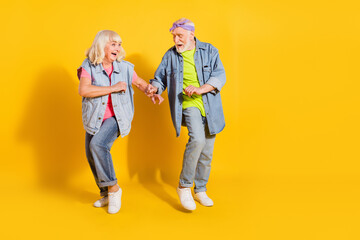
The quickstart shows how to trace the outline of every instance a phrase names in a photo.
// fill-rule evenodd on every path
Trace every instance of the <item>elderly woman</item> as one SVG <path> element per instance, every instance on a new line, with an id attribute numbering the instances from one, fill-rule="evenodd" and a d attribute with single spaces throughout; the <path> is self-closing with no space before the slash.
<path id="1" fill-rule="evenodd" d="M 122 190 L 117 183 L 110 150 L 114 142 L 120 135 L 123 137 L 129 134 L 134 112 L 134 104 L 132 83 L 144 93 L 148 84 L 135 73 L 133 64 L 122 60 L 126 54 L 121 46 L 122 42 L 120 37 L 116 32 L 105 30 L 97 33 L 92 45 L 86 54 L 87 57 L 78 70 L 78 77 L 80 78 L 79 93 L 82 97 L 82 114 L 83 124 L 86 131 L 86 156 L 98 187 L 99 187 L 102 198 L 93 203 L 95 207 L 102 207 L 108 205 L 108 213 L 116 213 L 120 210 Z M 158 100 L 160 105 L 163 99 L 159 95 L 155 96 L 151 93 L 146 92 L 146 94 L 154 100 Z"/>

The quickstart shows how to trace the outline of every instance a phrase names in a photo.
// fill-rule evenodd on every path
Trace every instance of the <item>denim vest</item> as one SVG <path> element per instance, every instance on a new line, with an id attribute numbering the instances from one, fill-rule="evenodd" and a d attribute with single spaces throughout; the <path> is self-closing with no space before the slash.
<path id="1" fill-rule="evenodd" d="M 111 93 L 111 97 L 116 120 L 120 131 L 120 135 L 123 137 L 129 134 L 134 113 L 134 105 L 133 96 L 134 92 L 132 86 L 132 78 L 134 70 L 134 65 L 125 61 L 117 62 L 119 61 L 113 61 L 113 71 L 111 77 L 111 86 L 121 81 L 127 83 L 127 88 L 125 93 Z M 95 135 L 101 127 L 108 100 L 109 95 L 103 95 L 105 96 L 93 97 L 83 97 L 82 102 L 82 119 L 85 130 L 90 134 Z M 99 86 L 110 86 L 110 81 L 109 77 L 101 64 L 94 66 L 89 59 L 85 59 L 81 66 L 84 69 L 89 73 L 91 77 L 92 85 Z"/>

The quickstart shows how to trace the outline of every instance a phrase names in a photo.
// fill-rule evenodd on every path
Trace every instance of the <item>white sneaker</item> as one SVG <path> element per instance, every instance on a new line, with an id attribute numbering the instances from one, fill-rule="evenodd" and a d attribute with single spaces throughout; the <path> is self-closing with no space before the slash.
<path id="1" fill-rule="evenodd" d="M 113 214 L 117 213 L 120 210 L 121 206 L 121 200 L 122 190 L 120 187 L 119 190 L 116 192 L 108 192 L 108 209 L 108 213 Z"/>
<path id="2" fill-rule="evenodd" d="M 96 207 L 103 207 L 107 205 L 108 205 L 108 196 L 106 196 L 100 199 L 95 202 L 94 202 L 93 206 Z"/>
<path id="3" fill-rule="evenodd" d="M 206 192 L 199 192 L 194 194 L 196 195 L 194 196 L 195 200 L 197 200 L 201 205 L 209 207 L 214 205 L 213 201 L 207 196 Z"/>
<path id="4" fill-rule="evenodd" d="M 196 209 L 196 205 L 193 198 L 191 193 L 191 189 L 189 188 L 179 188 L 178 186 L 177 191 L 178 195 L 180 199 L 180 201 L 183 207 L 188 210 L 194 210 Z"/>

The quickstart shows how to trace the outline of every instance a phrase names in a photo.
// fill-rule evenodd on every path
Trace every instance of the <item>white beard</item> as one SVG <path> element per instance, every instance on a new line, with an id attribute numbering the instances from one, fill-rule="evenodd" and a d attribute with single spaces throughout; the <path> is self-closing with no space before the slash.
<path id="1" fill-rule="evenodd" d="M 182 50 L 179 50 L 177 46 L 176 47 L 177 52 L 180 53 L 187 51 L 190 49 L 192 42 L 191 43 L 191 39 L 190 35 L 186 44 L 185 44 Z"/>

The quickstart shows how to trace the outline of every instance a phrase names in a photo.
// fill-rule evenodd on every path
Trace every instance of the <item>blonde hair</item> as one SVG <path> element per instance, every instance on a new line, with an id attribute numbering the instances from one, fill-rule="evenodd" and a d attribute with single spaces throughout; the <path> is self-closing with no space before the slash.
<path id="1" fill-rule="evenodd" d="M 109 30 L 103 30 L 98 32 L 90 48 L 85 53 L 88 58 L 92 64 L 97 65 L 103 62 L 104 56 L 105 58 L 105 54 L 104 50 L 107 43 L 115 41 L 117 43 L 122 43 L 122 41 L 120 37 L 116 32 Z M 125 56 L 125 52 L 122 46 L 120 48 L 120 52 L 117 59 L 120 62 Z"/>

